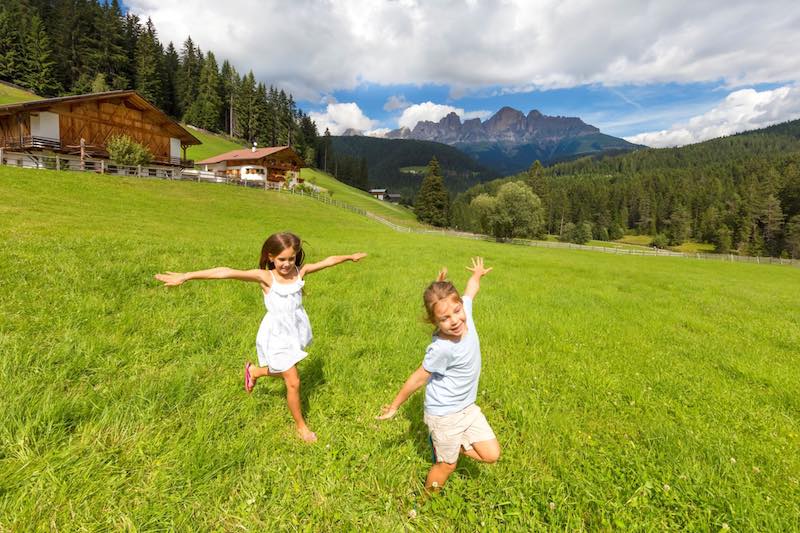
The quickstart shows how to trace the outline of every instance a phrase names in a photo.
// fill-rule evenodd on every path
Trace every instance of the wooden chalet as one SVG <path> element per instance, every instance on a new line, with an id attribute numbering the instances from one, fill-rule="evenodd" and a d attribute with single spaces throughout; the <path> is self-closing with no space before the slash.
<path id="1" fill-rule="evenodd" d="M 227 152 L 196 163 L 205 171 L 212 171 L 232 181 L 255 182 L 262 182 L 265 187 L 277 188 L 291 186 L 302 182 L 300 175 L 300 169 L 305 166 L 302 158 L 289 146 L 243 149 Z"/>
<path id="2" fill-rule="evenodd" d="M 105 143 L 113 135 L 124 134 L 146 147 L 153 156 L 153 163 L 177 166 L 192 166 L 191 162 L 186 160 L 185 151 L 188 146 L 202 144 L 199 140 L 178 123 L 133 90 L 123 90 L 46 99 L 0 106 L 0 148 L 11 151 L 32 153 L 80 154 L 95 158 L 109 158 Z"/>

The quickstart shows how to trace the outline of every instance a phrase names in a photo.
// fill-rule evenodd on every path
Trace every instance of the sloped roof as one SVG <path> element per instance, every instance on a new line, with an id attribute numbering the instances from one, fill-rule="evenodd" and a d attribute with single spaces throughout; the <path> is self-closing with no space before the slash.
<path id="1" fill-rule="evenodd" d="M 280 146 L 276 147 L 270 147 L 257 149 L 254 151 L 251 149 L 242 149 L 230 151 L 195 163 L 199 165 L 213 164 L 230 161 L 245 160 L 250 160 L 261 159 L 267 156 L 286 150 L 290 150 L 295 157 L 302 163 L 300 156 L 289 146 Z"/>
<path id="2" fill-rule="evenodd" d="M 180 124 L 147 100 L 134 90 L 116 90 L 104 92 L 60 97 L 37 100 L 4 105 L 0 105 L 0 116 L 11 115 L 23 111 L 30 111 L 46 109 L 61 104 L 68 104 L 99 100 L 113 100 L 124 99 L 127 105 L 139 110 L 154 113 L 158 118 L 158 125 L 166 129 L 173 136 L 180 139 L 183 145 L 198 145 L 203 143 Z"/>

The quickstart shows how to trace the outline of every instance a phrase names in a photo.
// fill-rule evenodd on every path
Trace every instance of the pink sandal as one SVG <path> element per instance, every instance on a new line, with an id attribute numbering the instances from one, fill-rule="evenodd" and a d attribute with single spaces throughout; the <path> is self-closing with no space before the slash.
<path id="1" fill-rule="evenodd" d="M 251 393 L 253 389 L 255 384 L 252 379 L 250 372 L 250 368 L 251 364 L 250 362 L 246 362 L 244 369 L 244 387 L 247 393 Z"/>

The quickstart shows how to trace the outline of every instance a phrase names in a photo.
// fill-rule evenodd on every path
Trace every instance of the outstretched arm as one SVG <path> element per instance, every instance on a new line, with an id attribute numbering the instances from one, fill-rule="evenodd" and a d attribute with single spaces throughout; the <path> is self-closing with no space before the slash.
<path id="1" fill-rule="evenodd" d="M 302 267 L 301 272 L 301 277 L 308 274 L 349 261 L 357 262 L 362 258 L 366 257 L 367 253 L 353 253 L 355 254 L 336 256 L 331 256 L 319 262 L 308 264 Z"/>
<path id="2" fill-rule="evenodd" d="M 258 269 L 246 270 L 237 270 L 226 267 L 218 267 L 210 269 L 199 271 L 181 273 L 169 272 L 155 275 L 155 279 L 163 282 L 165 286 L 177 286 L 187 281 L 192 280 L 235 279 L 243 281 L 260 282 L 270 286 L 270 280 L 265 270 Z"/>
<path id="3" fill-rule="evenodd" d="M 472 274 L 468 281 L 463 295 L 474 299 L 480 288 L 480 281 L 481 277 L 489 273 L 493 268 L 484 268 L 483 257 L 472 257 L 472 267 L 466 267 Z"/>
<path id="4" fill-rule="evenodd" d="M 426 384 L 430 377 L 431 373 L 426 370 L 421 365 L 406 381 L 390 405 L 384 405 L 382 409 L 382 414 L 376 418 L 379 420 L 386 420 L 394 417 L 400 406 L 415 392 L 421 387 Z"/>

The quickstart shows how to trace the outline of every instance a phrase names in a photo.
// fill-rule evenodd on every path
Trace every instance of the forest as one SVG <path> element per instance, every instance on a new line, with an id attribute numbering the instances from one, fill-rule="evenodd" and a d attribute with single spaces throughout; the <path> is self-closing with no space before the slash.
<path id="1" fill-rule="evenodd" d="M 523 182 L 541 199 L 543 232 L 562 236 L 567 228 L 590 227 L 591 238 L 602 240 L 616 239 L 627 233 L 654 236 L 654 242 L 673 246 L 689 241 L 712 243 L 718 252 L 757 256 L 800 257 L 800 119 L 762 129 L 677 148 L 645 149 L 613 157 L 585 158 L 548 167 L 535 162 L 527 172 L 475 186 L 456 197 L 451 208 L 453 225 L 461 229 L 480 230 L 480 217 L 473 200 L 482 195 L 495 196 L 502 185 L 509 182 Z"/>

